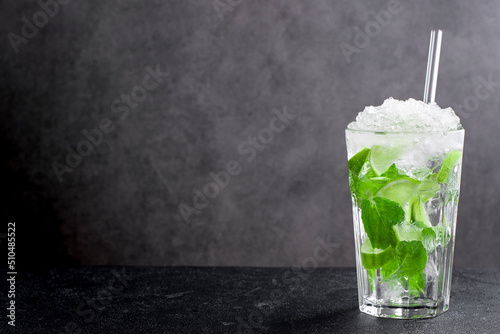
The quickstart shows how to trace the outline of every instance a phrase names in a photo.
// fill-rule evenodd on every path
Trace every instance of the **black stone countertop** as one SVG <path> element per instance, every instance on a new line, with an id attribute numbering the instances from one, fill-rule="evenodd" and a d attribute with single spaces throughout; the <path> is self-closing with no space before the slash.
<path id="1" fill-rule="evenodd" d="M 500 319 L 500 270 L 454 269 L 450 307 L 448 312 L 433 319 L 419 320 L 380 319 L 360 313 L 358 309 L 355 268 L 311 268 L 309 273 L 291 268 L 180 267 L 81 267 L 44 269 L 18 272 L 16 280 L 16 327 L 7 326 L 4 315 L 0 328 L 2 333 L 208 333 L 451 333 L 499 333 Z M 6 291 L 5 279 L 1 281 L 2 291 Z M 2 305 L 5 305 L 6 294 L 2 293 Z"/>

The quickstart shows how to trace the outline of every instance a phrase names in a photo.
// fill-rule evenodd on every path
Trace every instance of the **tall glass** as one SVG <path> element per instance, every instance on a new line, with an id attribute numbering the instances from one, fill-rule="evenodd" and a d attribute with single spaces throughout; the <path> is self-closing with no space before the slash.
<path id="1" fill-rule="evenodd" d="M 406 319 L 434 317 L 446 311 L 449 306 L 457 211 L 458 206 L 464 136 L 464 129 L 442 132 L 384 133 L 346 129 L 346 136 L 355 241 L 359 304 L 360 311 L 374 316 Z"/>

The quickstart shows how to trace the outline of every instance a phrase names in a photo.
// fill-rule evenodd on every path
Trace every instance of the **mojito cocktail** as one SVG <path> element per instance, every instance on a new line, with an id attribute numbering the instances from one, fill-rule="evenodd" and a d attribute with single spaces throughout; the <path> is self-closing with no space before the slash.
<path id="1" fill-rule="evenodd" d="M 406 319 L 432 317 L 446 311 L 449 305 L 457 210 L 459 194 L 464 133 L 458 118 L 450 108 L 446 109 L 414 100 L 402 101 L 387 99 L 381 107 L 367 107 L 346 130 L 350 189 L 352 197 L 359 301 L 361 311 L 375 316 L 401 318 Z"/>

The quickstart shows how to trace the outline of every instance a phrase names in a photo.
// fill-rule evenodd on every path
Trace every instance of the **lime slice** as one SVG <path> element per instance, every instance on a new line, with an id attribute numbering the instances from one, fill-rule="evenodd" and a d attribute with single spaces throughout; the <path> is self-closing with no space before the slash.
<path id="1" fill-rule="evenodd" d="M 374 171 L 379 175 L 383 173 L 401 156 L 402 152 L 402 147 L 384 147 L 376 145 L 372 147 L 370 154 L 370 163 Z"/>
<path id="2" fill-rule="evenodd" d="M 419 196 L 415 196 L 415 197 L 411 199 L 411 201 L 409 205 L 409 209 L 411 210 L 411 219 L 417 226 L 417 223 L 422 226 L 431 227 L 432 225 L 429 220 L 429 218 L 425 209 L 425 205 L 424 203 Z"/>
<path id="3" fill-rule="evenodd" d="M 437 177 L 437 181 L 441 183 L 446 183 L 448 180 L 450 174 L 454 168 L 456 164 L 460 159 L 462 155 L 462 151 L 455 150 L 450 152 L 449 153 L 446 157 L 443 162 L 440 170 Z"/>
<path id="4" fill-rule="evenodd" d="M 377 192 L 376 196 L 384 197 L 399 204 L 404 207 L 406 203 L 410 200 L 418 186 L 419 186 L 420 182 L 414 179 L 410 178 L 404 178 L 394 181 L 390 182 L 383 187 Z"/>
<path id="5" fill-rule="evenodd" d="M 370 239 L 366 239 L 362 245 L 361 250 L 361 255 L 362 263 L 365 269 L 369 270 L 370 269 L 376 269 L 380 268 L 384 265 L 390 261 L 395 257 L 394 248 L 390 246 L 384 249 L 373 248 L 369 240 Z"/>

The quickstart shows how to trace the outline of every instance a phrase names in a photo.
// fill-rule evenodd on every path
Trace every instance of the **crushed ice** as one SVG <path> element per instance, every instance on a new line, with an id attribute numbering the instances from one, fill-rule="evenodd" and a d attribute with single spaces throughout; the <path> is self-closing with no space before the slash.
<path id="1" fill-rule="evenodd" d="M 360 112 L 356 118 L 356 121 L 349 124 L 348 129 L 365 131 L 388 132 L 423 132 L 446 131 L 461 129 L 460 119 L 451 108 L 442 109 L 436 104 L 431 105 L 411 98 L 406 101 L 397 100 L 391 97 L 385 100 L 381 106 L 371 106 L 365 107 L 364 111 Z"/>

